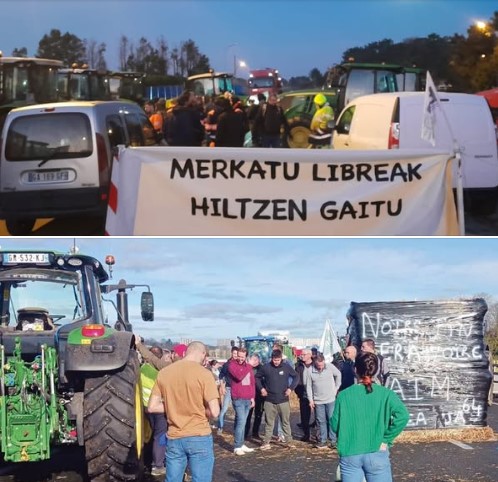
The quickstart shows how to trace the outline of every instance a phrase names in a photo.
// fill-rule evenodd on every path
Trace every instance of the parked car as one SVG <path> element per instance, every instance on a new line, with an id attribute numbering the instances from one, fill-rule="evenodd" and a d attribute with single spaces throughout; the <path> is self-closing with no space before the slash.
<path id="1" fill-rule="evenodd" d="M 454 137 L 461 149 L 463 172 L 463 184 L 467 205 L 474 213 L 489 214 L 495 211 L 498 194 L 498 167 L 497 134 L 489 106 L 483 97 L 471 94 L 451 93 L 440 93 L 439 97 L 444 111 L 435 108 L 435 148 L 453 150 Z M 394 149 L 430 148 L 431 144 L 421 137 L 424 100 L 424 92 L 394 92 L 396 93 L 376 94 L 359 97 L 348 104 L 341 113 L 336 123 L 332 143 L 334 149 Z M 456 166 L 454 162 L 453 186 L 456 187 Z M 451 133 L 446 121 L 447 119 L 451 127 Z"/>
<path id="2" fill-rule="evenodd" d="M 318 93 L 324 94 L 332 108 L 335 110 L 337 102 L 337 92 L 335 89 L 331 90 L 313 89 L 309 90 L 300 90 L 285 92 L 279 98 L 279 103 L 283 110 L 289 124 L 289 128 L 290 135 L 287 141 L 288 146 L 292 148 L 304 148 L 308 147 L 308 138 L 311 132 L 310 127 L 311 121 L 316 110 L 313 100 Z"/>
<path id="3" fill-rule="evenodd" d="M 3 128 L 0 158 L 0 218 L 5 219 L 9 232 L 14 235 L 28 234 L 32 229 L 37 218 L 45 218 L 80 215 L 101 216 L 104 223 L 107 206 L 112 162 L 115 149 L 118 145 L 137 146 L 147 146 L 159 144 L 160 140 L 142 109 L 136 103 L 125 101 L 84 101 L 44 104 L 14 109 L 8 115 Z"/>

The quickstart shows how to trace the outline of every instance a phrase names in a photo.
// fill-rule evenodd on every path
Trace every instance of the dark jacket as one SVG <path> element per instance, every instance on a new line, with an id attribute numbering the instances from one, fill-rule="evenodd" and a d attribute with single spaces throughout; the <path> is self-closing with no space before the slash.
<path id="1" fill-rule="evenodd" d="M 277 367 L 271 362 L 264 365 L 260 372 L 256 373 L 256 384 L 257 390 L 261 391 L 264 387 L 268 393 L 266 400 L 271 403 L 278 404 L 289 401 L 289 397 L 285 395 L 285 391 L 289 388 L 294 391 L 299 381 L 298 374 L 291 365 L 283 361 Z M 289 383 L 289 377 L 293 380 Z"/>
<path id="2" fill-rule="evenodd" d="M 339 391 L 341 391 L 351 386 L 355 383 L 356 377 L 354 366 L 354 362 L 350 360 L 345 360 L 341 365 L 340 369 L 342 377 L 341 384 Z"/>
<path id="3" fill-rule="evenodd" d="M 245 134 L 247 131 L 247 126 L 245 116 L 245 114 L 241 112 L 236 112 L 231 109 L 225 111 L 219 116 L 218 120 L 216 138 L 216 147 L 243 147 Z"/>
<path id="4" fill-rule="evenodd" d="M 228 364 L 230 360 L 229 360 L 223 364 L 220 370 L 219 375 L 219 379 L 220 381 L 224 381 L 226 387 L 230 387 L 231 385 L 231 381 L 228 370 Z"/>
<path id="5" fill-rule="evenodd" d="M 295 389 L 295 392 L 298 397 L 301 398 L 303 397 L 306 398 L 306 390 L 304 382 L 304 375 L 305 365 L 302 360 L 300 360 L 295 364 L 295 369 L 298 375 L 298 383 Z M 308 366 L 312 367 L 312 363 Z"/>
<path id="6" fill-rule="evenodd" d="M 164 120 L 163 127 L 163 133 L 165 141 L 171 146 L 200 146 L 203 138 L 203 128 L 201 122 L 201 114 L 199 110 L 185 106 L 176 106 L 172 111 L 167 114 Z"/>
<path id="7" fill-rule="evenodd" d="M 275 104 L 265 103 L 259 108 L 255 121 L 255 129 L 259 135 L 266 135 L 273 136 L 280 135 L 280 131 L 283 126 L 286 134 L 289 132 L 289 125 L 281 107 Z"/>

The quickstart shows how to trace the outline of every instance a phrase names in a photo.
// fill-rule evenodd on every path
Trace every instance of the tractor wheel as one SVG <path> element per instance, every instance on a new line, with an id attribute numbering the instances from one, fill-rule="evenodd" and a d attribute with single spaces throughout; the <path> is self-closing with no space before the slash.
<path id="1" fill-rule="evenodd" d="M 11 235 L 18 236 L 27 235 L 31 233 L 35 224 L 36 220 L 32 218 L 18 219 L 10 219 L 6 218 L 6 225 L 7 229 Z"/>
<path id="2" fill-rule="evenodd" d="M 140 374 L 140 368 L 136 352 L 131 351 L 125 366 L 119 370 L 89 378 L 85 380 L 83 408 L 83 422 L 85 453 L 87 462 L 89 479 L 93 482 L 126 481 L 134 481 L 141 480 L 143 476 L 144 416 L 141 393 Z"/>
<path id="3" fill-rule="evenodd" d="M 308 139 L 311 133 L 309 123 L 301 121 L 297 121 L 289 124 L 289 131 L 291 135 L 288 137 L 287 141 L 289 148 L 307 148 L 309 144 Z"/>

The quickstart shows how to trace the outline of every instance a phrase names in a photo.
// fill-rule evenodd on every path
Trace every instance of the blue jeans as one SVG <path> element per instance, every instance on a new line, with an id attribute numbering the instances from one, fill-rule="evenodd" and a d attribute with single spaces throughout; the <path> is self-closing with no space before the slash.
<path id="1" fill-rule="evenodd" d="M 320 435 L 320 443 L 326 443 L 329 435 L 331 442 L 336 443 L 336 436 L 329 427 L 329 421 L 332 416 L 334 410 L 335 402 L 324 404 L 315 404 L 315 416 L 317 423 L 319 427 Z"/>
<path id="2" fill-rule="evenodd" d="M 226 392 L 223 400 L 223 404 L 219 415 L 218 422 L 218 428 L 223 429 L 224 423 L 224 417 L 229 407 L 229 405 L 231 401 L 231 387 L 226 387 Z"/>
<path id="3" fill-rule="evenodd" d="M 232 402 L 235 413 L 234 436 L 234 448 L 240 448 L 244 443 L 245 427 L 250 408 L 251 401 L 247 399 L 233 399 Z"/>
<path id="4" fill-rule="evenodd" d="M 365 476 L 368 482 L 392 482 L 391 464 L 389 458 L 389 450 L 370 453 L 343 457 L 340 457 L 340 465 L 342 477 L 342 482 L 362 482 Z"/>
<path id="5" fill-rule="evenodd" d="M 263 134 L 262 139 L 262 147 L 269 148 L 280 148 L 281 146 L 281 140 L 280 135 L 269 135 Z"/>
<path id="6" fill-rule="evenodd" d="M 212 434 L 205 436 L 199 436 L 187 437 L 176 439 L 168 439 L 168 446 L 166 454 L 166 477 L 165 482 L 182 482 L 187 464 L 189 465 L 192 482 L 211 482 L 214 465 L 214 451 Z"/>

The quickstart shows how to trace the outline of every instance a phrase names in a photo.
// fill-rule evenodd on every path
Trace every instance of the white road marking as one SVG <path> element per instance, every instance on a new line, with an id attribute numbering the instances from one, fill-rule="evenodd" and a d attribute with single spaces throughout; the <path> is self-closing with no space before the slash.
<path id="1" fill-rule="evenodd" d="M 473 450 L 473 447 L 470 446 L 466 444 L 459 441 L 453 440 L 449 440 L 449 442 L 463 449 L 468 450 Z"/>

